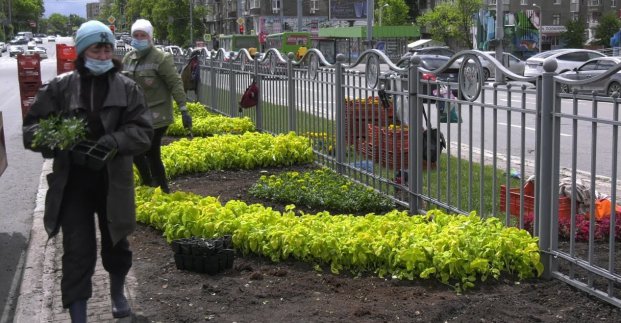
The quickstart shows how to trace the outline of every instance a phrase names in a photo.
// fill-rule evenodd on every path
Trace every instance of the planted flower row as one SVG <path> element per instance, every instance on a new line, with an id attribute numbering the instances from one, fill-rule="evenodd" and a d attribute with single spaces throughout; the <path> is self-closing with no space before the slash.
<path id="1" fill-rule="evenodd" d="M 184 138 L 162 147 L 162 160 L 167 171 L 168 177 L 175 177 L 180 175 L 201 173 L 212 170 L 231 169 L 252 169 L 261 167 L 291 165 L 309 163 L 313 161 L 313 152 L 308 139 L 297 135 L 292 132 L 287 134 L 275 135 L 265 133 L 247 132 L 240 135 L 227 134 L 189 140 Z"/>
<path id="2" fill-rule="evenodd" d="M 216 134 L 241 134 L 246 132 L 255 131 L 255 126 L 252 120 L 248 117 L 233 118 L 213 113 L 208 112 L 205 106 L 199 103 L 188 103 L 187 106 L 189 112 L 193 119 L 192 132 L 194 136 L 204 137 Z M 183 126 L 181 119 L 180 112 L 175 103 L 174 116 L 174 123 L 169 126 L 166 133 L 168 136 L 179 137 L 188 136 L 188 131 Z"/>
<path id="3" fill-rule="evenodd" d="M 345 213 L 386 212 L 395 209 L 395 204 L 390 199 L 367 186 L 356 183 L 328 168 L 324 168 L 307 172 L 289 172 L 268 176 L 262 176 L 256 184 L 248 192 L 259 198 L 281 202 L 287 204 L 292 203 L 298 206 L 303 206 L 311 208 L 322 208 L 326 210 L 338 210 Z"/>
<path id="4" fill-rule="evenodd" d="M 448 215 L 438 211 L 430 211 L 426 216 L 411 216 L 404 212 L 393 211 L 384 215 L 369 214 L 363 217 L 348 215 L 333 216 L 327 212 L 310 215 L 296 215 L 293 206 L 288 207 L 288 212 L 281 213 L 257 204 L 249 205 L 241 201 L 230 201 L 223 206 L 215 197 L 203 197 L 189 193 L 179 192 L 163 195 L 159 189 L 139 187 L 137 191 L 137 216 L 139 221 L 153 226 L 163 231 L 168 241 L 194 236 L 210 238 L 229 234 L 233 236 L 234 247 L 245 254 L 254 253 L 269 257 L 274 261 L 292 258 L 321 265 L 329 265 L 332 272 L 350 271 L 354 274 L 372 272 L 382 277 L 389 276 L 399 279 L 434 278 L 459 290 L 471 288 L 476 280 L 485 280 L 490 277 L 498 278 L 501 272 L 508 272 L 521 279 L 540 275 L 543 271 L 536 239 L 523 230 L 505 226 L 496 218 L 481 219 L 474 213 L 468 216 Z"/>

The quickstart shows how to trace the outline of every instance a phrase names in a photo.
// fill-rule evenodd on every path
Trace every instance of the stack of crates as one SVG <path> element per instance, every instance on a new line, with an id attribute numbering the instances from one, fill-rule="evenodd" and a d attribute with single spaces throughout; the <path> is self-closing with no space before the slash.
<path id="1" fill-rule="evenodd" d="M 74 62 L 77 56 L 76 50 L 75 46 L 68 45 L 59 43 L 60 44 L 56 44 L 57 68 L 57 75 L 67 72 L 74 70 Z"/>
<path id="2" fill-rule="evenodd" d="M 20 92 L 20 98 L 22 113 L 22 118 L 26 115 L 31 106 L 35 96 L 42 83 L 41 80 L 40 57 L 37 53 L 30 55 L 18 54 L 17 58 L 18 68 L 18 77 Z"/>

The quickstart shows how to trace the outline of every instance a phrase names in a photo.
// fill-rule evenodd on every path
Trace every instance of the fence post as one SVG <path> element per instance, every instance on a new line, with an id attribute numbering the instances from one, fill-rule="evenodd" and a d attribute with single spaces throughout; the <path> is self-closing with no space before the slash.
<path id="1" fill-rule="evenodd" d="M 228 64 L 228 68 L 229 84 L 229 97 L 230 101 L 229 112 L 229 116 L 233 117 L 237 117 L 238 113 L 237 95 L 236 86 L 236 75 L 233 70 L 233 57 L 230 57 Z"/>
<path id="2" fill-rule="evenodd" d="M 408 116 L 408 124 L 409 128 L 408 137 L 408 190 L 409 210 L 411 214 L 418 214 L 421 206 L 421 201 L 418 197 L 423 185 L 422 181 L 423 177 L 419 175 L 422 173 L 422 135 L 423 131 L 421 121 L 422 110 L 419 109 L 418 94 L 419 84 L 420 80 L 418 70 L 420 63 L 420 57 L 413 55 L 410 61 L 408 72 L 408 107 L 409 111 Z"/>
<path id="3" fill-rule="evenodd" d="M 215 65 L 215 61 L 214 57 L 216 54 L 215 50 L 210 57 L 210 85 L 209 87 L 210 91 L 210 95 L 209 99 L 210 101 L 211 109 L 215 111 L 220 111 L 216 108 L 217 100 L 217 96 L 216 98 L 217 92 L 216 76 Z"/>
<path id="4" fill-rule="evenodd" d="M 293 67 L 294 54 L 290 52 L 288 55 L 287 68 L 288 92 L 288 131 L 297 131 L 296 118 L 295 95 L 295 81 Z"/>
<path id="5" fill-rule="evenodd" d="M 334 88 L 336 108 L 336 149 L 337 173 L 343 173 L 344 169 L 343 164 L 345 160 L 345 153 L 347 148 L 345 144 L 345 110 L 343 106 L 345 101 L 343 87 L 342 89 L 343 79 L 343 63 L 346 57 L 342 54 L 338 54 L 336 57 L 335 68 L 335 74 L 336 78 L 334 83 L 335 89 Z"/>
<path id="6" fill-rule="evenodd" d="M 254 61 L 254 78 L 257 84 L 258 90 L 259 88 L 259 93 L 256 108 L 256 118 L 255 123 L 257 131 L 263 131 L 263 119 L 262 114 L 263 116 L 262 105 L 262 95 L 263 91 L 261 74 L 260 76 L 259 71 L 259 61 L 258 63 L 259 54 L 257 54 L 253 57 Z"/>
<path id="7" fill-rule="evenodd" d="M 540 160 L 538 166 L 542 171 L 539 172 L 542 176 L 536 179 L 536 186 L 539 186 L 538 195 L 538 206 L 537 215 L 539 218 L 539 246 L 541 251 L 541 260 L 544 266 L 544 270 L 543 277 L 547 279 L 551 278 L 551 272 L 552 258 L 550 254 L 552 219 L 555 219 L 552 215 L 552 197 L 554 196 L 551 191 L 553 174 L 542 170 L 553 170 L 552 156 L 553 152 L 553 123 L 554 119 L 552 114 L 554 101 L 554 72 L 557 67 L 557 61 L 554 59 L 546 59 L 543 64 L 544 72 L 542 76 L 541 103 L 541 136 L 539 137 L 541 150 Z"/>

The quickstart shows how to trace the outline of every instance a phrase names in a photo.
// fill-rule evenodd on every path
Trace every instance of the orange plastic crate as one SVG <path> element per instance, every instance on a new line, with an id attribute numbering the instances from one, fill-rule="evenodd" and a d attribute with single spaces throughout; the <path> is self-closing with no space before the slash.
<path id="1" fill-rule="evenodd" d="M 519 216 L 520 212 L 520 188 L 510 188 L 510 198 L 509 211 L 511 215 Z M 571 214 L 571 198 L 560 196 L 559 199 L 559 219 L 566 220 L 570 218 Z M 535 206 L 535 197 L 525 194 L 523 205 L 525 215 L 531 213 L 535 214 L 534 204 Z M 500 195 L 500 200 L 499 207 L 501 212 L 506 211 L 506 187 L 501 184 Z"/>

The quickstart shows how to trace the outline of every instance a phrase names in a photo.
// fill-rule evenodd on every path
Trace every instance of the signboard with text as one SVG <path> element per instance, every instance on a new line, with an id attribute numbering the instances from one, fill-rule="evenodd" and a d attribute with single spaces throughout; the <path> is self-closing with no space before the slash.
<path id="1" fill-rule="evenodd" d="M 361 0 L 330 0 L 329 13 L 330 19 L 351 20 L 367 20 L 367 1 Z"/>

